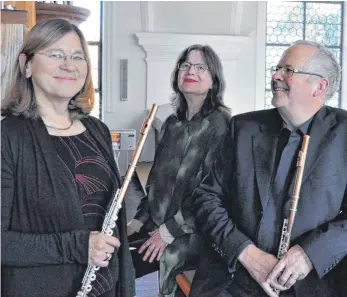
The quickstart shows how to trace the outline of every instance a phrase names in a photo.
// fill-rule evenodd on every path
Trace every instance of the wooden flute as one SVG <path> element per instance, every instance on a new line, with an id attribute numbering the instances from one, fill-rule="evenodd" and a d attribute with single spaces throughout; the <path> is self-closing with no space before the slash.
<path id="1" fill-rule="evenodd" d="M 290 246 L 291 234 L 294 223 L 298 205 L 298 202 L 300 198 L 300 193 L 302 181 L 303 174 L 305 165 L 307 152 L 310 138 L 310 136 L 305 134 L 301 148 L 298 155 L 297 165 L 297 169 L 294 187 L 293 192 L 291 199 L 291 205 L 289 217 L 284 220 L 282 230 L 278 253 L 277 255 L 277 259 L 282 259 L 288 250 Z M 280 291 L 274 290 L 278 293 Z"/>

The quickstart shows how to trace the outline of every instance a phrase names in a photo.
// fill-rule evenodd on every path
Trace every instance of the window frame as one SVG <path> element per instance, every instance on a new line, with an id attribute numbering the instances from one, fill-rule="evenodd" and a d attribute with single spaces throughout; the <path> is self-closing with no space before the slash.
<path id="1" fill-rule="evenodd" d="M 265 109 L 266 99 L 266 50 L 268 45 L 267 40 L 267 2 L 263 1 L 257 3 L 257 28 L 260 28 L 257 30 L 256 43 L 257 47 L 256 56 L 256 85 L 255 89 L 256 93 L 255 98 L 255 105 L 254 103 L 255 110 Z M 347 5 L 343 2 L 341 15 L 342 21 L 341 52 L 341 65 L 342 69 L 341 90 L 339 101 L 339 107 L 347 110 L 347 41 L 347 30 L 343 28 L 344 24 L 347 24 L 347 16 L 346 9 Z M 329 3 L 341 3 L 338 1 L 326 2 Z M 303 3 L 306 7 L 307 2 Z M 311 3 L 317 1 L 308 1 Z"/>

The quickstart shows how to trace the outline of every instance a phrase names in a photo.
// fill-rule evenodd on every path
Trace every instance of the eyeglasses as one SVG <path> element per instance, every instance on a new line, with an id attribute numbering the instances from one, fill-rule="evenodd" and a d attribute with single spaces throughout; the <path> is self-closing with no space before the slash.
<path id="1" fill-rule="evenodd" d="M 271 74 L 274 75 L 277 71 L 281 71 L 282 76 L 287 77 L 289 77 L 293 76 L 294 73 L 300 74 L 304 74 L 317 76 L 321 78 L 323 78 L 323 76 L 319 74 L 311 72 L 309 72 L 301 71 L 290 66 L 272 66 L 271 69 Z"/>
<path id="2" fill-rule="evenodd" d="M 197 63 L 199 64 L 193 64 L 188 62 L 184 62 L 180 64 L 178 64 L 178 69 L 182 71 L 186 71 L 190 69 L 191 66 L 193 66 L 196 72 L 197 73 L 201 74 L 208 70 L 208 66 L 205 64 Z"/>
<path id="3" fill-rule="evenodd" d="M 86 58 L 85 58 L 84 54 L 80 53 L 75 53 L 70 55 L 66 55 L 63 51 L 59 50 L 49 50 L 46 52 L 37 52 L 37 54 L 43 55 L 47 57 L 53 61 L 62 62 L 62 61 L 66 61 L 67 57 L 70 57 L 71 61 L 75 63 L 76 64 L 81 64 L 86 62 Z"/>

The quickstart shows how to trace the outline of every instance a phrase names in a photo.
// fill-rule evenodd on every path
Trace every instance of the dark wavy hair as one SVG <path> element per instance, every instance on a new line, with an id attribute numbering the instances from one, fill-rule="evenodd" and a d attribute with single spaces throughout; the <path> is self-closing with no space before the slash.
<path id="1" fill-rule="evenodd" d="M 200 112 L 201 112 L 202 116 L 204 117 L 211 113 L 215 108 L 221 107 L 229 110 L 229 108 L 225 106 L 223 99 L 224 92 L 225 88 L 225 82 L 222 65 L 220 59 L 210 46 L 204 45 L 195 44 L 190 46 L 183 51 L 179 56 L 176 64 L 171 76 L 171 85 L 174 92 L 174 96 L 172 100 L 172 103 L 176 111 L 177 115 L 180 120 L 186 119 L 187 110 L 188 108 L 186 100 L 183 93 L 179 90 L 178 85 L 178 74 L 179 72 L 178 65 L 186 61 L 190 52 L 194 50 L 200 51 L 211 75 L 212 81 L 212 88 L 208 92 L 205 100 Z"/>
<path id="2" fill-rule="evenodd" d="M 72 118 L 79 118 L 90 113 L 94 104 L 94 89 L 92 84 L 90 58 L 86 41 L 80 29 L 75 25 L 64 19 L 49 19 L 37 24 L 30 30 L 18 55 L 10 87 L 7 93 L 1 103 L 1 113 L 3 117 L 10 114 L 17 115 L 23 115 L 28 118 L 35 118 L 39 117 L 39 112 L 33 87 L 32 78 L 26 78 L 25 71 L 29 61 L 34 57 L 35 53 L 51 45 L 67 34 L 73 32 L 77 34 L 81 42 L 87 63 L 88 71 L 85 83 L 81 90 L 70 100 L 69 107 L 69 111 Z M 19 58 L 20 54 L 25 54 L 27 59 L 22 72 L 20 68 Z"/>

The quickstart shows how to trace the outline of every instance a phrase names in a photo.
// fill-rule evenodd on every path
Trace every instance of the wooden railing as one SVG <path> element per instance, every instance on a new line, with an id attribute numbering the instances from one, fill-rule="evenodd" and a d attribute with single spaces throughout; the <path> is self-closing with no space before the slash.
<path id="1" fill-rule="evenodd" d="M 86 20 L 90 14 L 90 11 L 87 9 L 79 7 L 72 5 L 74 1 L 4 1 L 4 5 L 6 8 L 9 4 L 16 9 L 26 11 L 28 12 L 28 19 L 27 24 L 29 31 L 36 23 L 45 19 L 55 17 L 68 19 L 77 25 Z"/>
<path id="2" fill-rule="evenodd" d="M 35 1 L 4 1 L 4 5 L 6 8 L 9 4 L 10 5 L 18 10 L 28 11 L 27 18 L 27 25 L 30 30 L 36 23 L 36 9 L 35 5 L 36 5 Z"/>

